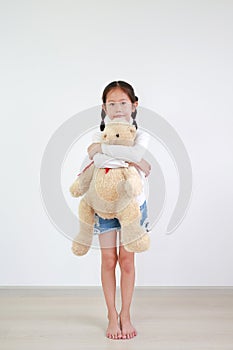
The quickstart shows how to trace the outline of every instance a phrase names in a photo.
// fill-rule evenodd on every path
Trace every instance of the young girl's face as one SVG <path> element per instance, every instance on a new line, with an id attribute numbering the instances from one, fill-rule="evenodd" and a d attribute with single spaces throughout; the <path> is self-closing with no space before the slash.
<path id="1" fill-rule="evenodd" d="M 136 102 L 132 103 L 128 95 L 121 89 L 117 87 L 118 88 L 114 88 L 108 92 L 106 99 L 106 103 L 102 106 L 106 113 L 108 117 L 112 120 L 119 118 L 125 118 L 129 123 L 133 110 L 134 112 L 139 102 Z"/>

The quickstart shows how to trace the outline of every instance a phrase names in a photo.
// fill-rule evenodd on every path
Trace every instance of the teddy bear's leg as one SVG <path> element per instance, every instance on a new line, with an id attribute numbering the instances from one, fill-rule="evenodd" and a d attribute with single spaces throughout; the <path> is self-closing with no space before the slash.
<path id="1" fill-rule="evenodd" d="M 121 225 L 121 241 L 127 251 L 132 252 L 142 252 L 148 250 L 150 245 L 150 240 L 149 236 L 140 225 L 141 214 L 139 206 L 136 200 L 134 200 L 125 208 L 116 215 L 119 220 Z"/>
<path id="2" fill-rule="evenodd" d="M 93 237 L 94 219 L 94 210 L 89 206 L 85 200 L 85 198 L 82 198 L 80 202 L 79 209 L 79 215 L 80 229 L 79 233 L 75 238 L 72 245 L 72 250 L 74 254 L 80 256 L 85 255 L 88 251 L 91 245 Z"/>

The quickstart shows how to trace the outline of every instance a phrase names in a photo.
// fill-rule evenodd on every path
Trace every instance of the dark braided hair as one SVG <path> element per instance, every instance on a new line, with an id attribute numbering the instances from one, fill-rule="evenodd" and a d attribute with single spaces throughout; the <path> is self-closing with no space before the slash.
<path id="1" fill-rule="evenodd" d="M 102 100 L 104 104 L 106 103 L 107 95 L 112 89 L 119 87 L 123 92 L 127 94 L 131 101 L 133 103 L 138 101 L 138 97 L 136 96 L 135 95 L 133 87 L 128 83 L 124 81 L 113 81 L 105 87 L 105 88 L 102 95 Z M 102 109 L 101 114 L 101 119 L 100 130 L 103 131 L 105 127 L 105 123 L 104 121 L 106 114 L 104 110 L 105 109 Z M 133 124 L 136 128 L 137 130 L 137 126 L 136 119 L 137 111 L 136 108 L 134 112 L 132 112 L 131 116 L 133 119 Z"/>

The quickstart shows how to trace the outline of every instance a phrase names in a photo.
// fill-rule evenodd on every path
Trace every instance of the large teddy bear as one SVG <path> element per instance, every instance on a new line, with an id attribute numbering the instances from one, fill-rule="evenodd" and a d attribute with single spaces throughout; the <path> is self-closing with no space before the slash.
<path id="1" fill-rule="evenodd" d="M 73 241 L 72 248 L 73 253 L 80 256 L 87 253 L 91 245 L 93 237 L 94 221 L 94 214 L 96 213 L 101 217 L 105 219 L 117 218 L 121 226 L 121 242 L 127 251 L 132 252 L 142 252 L 148 249 L 150 243 L 149 236 L 140 225 L 141 214 L 139 205 L 136 198 L 142 191 L 142 184 L 140 176 L 136 168 L 132 166 L 117 168 L 96 168 L 93 162 L 80 174 L 70 188 L 72 196 L 77 197 L 84 195 L 79 204 L 79 211 L 80 231 Z M 106 125 L 101 137 L 103 143 L 129 146 L 133 146 L 136 135 L 136 127 L 127 123 L 115 122 L 111 122 Z"/>

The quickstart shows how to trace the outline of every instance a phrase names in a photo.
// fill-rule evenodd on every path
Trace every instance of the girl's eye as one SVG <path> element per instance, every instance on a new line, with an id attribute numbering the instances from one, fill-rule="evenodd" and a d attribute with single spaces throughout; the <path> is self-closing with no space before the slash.
<path id="1" fill-rule="evenodd" d="M 124 101 L 120 104 L 125 105 L 126 105 L 126 102 Z"/>
<path id="2" fill-rule="evenodd" d="M 108 104 L 112 107 L 116 104 L 113 103 Z"/>

